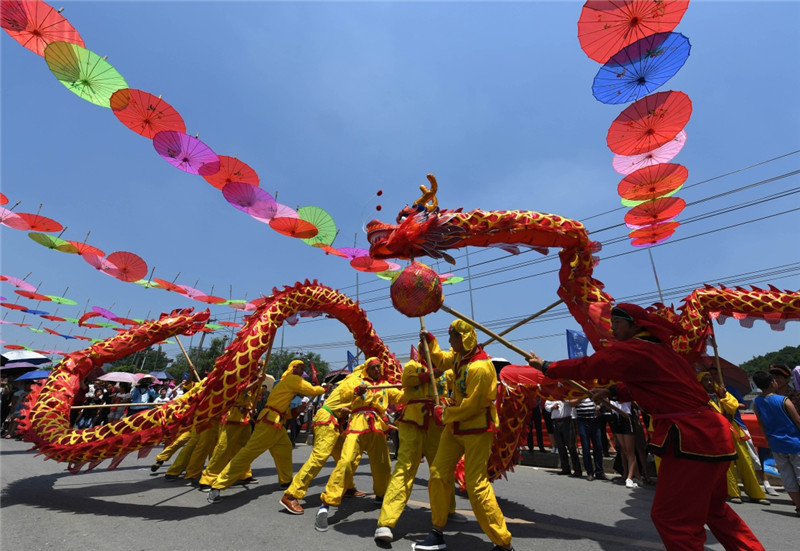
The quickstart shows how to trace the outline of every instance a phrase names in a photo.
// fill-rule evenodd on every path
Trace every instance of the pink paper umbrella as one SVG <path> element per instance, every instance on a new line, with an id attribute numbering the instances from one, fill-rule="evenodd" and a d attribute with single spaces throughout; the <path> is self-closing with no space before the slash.
<path id="1" fill-rule="evenodd" d="M 360 257 L 369 256 L 369 251 L 366 249 L 360 248 L 342 247 L 337 250 L 351 260 Z"/>
<path id="2" fill-rule="evenodd" d="M 179 169 L 188 173 L 203 176 L 213 175 L 219 171 L 220 167 L 219 157 L 208 146 L 198 139 L 183 133 L 172 131 L 157 132 L 153 139 L 153 145 L 160 156 L 169 163 Z"/>
<path id="3" fill-rule="evenodd" d="M 25 281 L 16 277 L 7 275 L 0 275 L 0 281 L 8 281 L 12 285 L 22 290 L 30 292 L 36 292 L 36 287 Z"/>
<path id="4" fill-rule="evenodd" d="M 116 321 L 118 318 L 114 313 L 109 310 L 102 308 L 103 307 L 92 306 L 91 310 L 96 313 L 103 317 L 112 321 Z"/>
<path id="5" fill-rule="evenodd" d="M 628 174 L 645 167 L 657 164 L 669 162 L 681 151 L 685 144 L 687 136 L 685 130 L 682 130 L 675 138 L 666 144 L 649 152 L 637 155 L 623 156 L 625 155 L 615 155 L 612 162 L 613 169 L 621 174 Z"/>
<path id="6" fill-rule="evenodd" d="M 112 277 L 118 277 L 120 273 L 116 266 L 106 258 L 89 253 L 80 255 L 84 260 L 96 269 Z"/>
<path id="7" fill-rule="evenodd" d="M 222 194 L 229 203 L 236 208 L 248 214 L 256 214 L 260 216 L 271 210 L 273 217 L 277 209 L 277 204 L 274 198 L 267 192 L 261 188 L 250 184 L 239 182 L 229 182 L 222 189 Z"/>
<path id="8" fill-rule="evenodd" d="M 3 207 L 0 207 L 0 224 L 5 225 L 14 229 L 18 229 L 26 224 L 25 223 L 20 216 L 16 213 Z"/>

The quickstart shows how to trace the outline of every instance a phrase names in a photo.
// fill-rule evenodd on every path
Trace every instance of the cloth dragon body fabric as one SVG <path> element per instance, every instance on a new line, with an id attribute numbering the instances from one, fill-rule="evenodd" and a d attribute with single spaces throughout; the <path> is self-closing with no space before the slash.
<path id="1" fill-rule="evenodd" d="M 28 409 L 20 429 L 25 438 L 48 458 L 70 463 L 69 469 L 76 473 L 85 465 L 92 469 L 105 459 L 112 459 L 109 469 L 116 467 L 128 453 L 140 449 L 140 457 L 146 455 L 153 446 L 193 427 L 202 428 L 228 411 L 246 389 L 258 367 L 258 360 L 267 350 L 284 320 L 299 312 L 322 312 L 342 322 L 353 334 L 357 346 L 369 356 L 379 358 L 384 366 L 384 374 L 390 382 L 398 382 L 403 368 L 377 335 L 363 310 L 347 296 L 320 284 L 306 281 L 274 292 L 255 310 L 234 340 L 217 360 L 212 371 L 187 394 L 175 400 L 107 425 L 81 430 L 74 430 L 69 423 L 70 408 L 84 378 L 97 367 L 124 357 L 174 335 L 191 333 L 203 327 L 209 316 L 209 311 L 194 313 L 189 309 L 165 314 L 158 320 L 142 324 L 83 350 L 69 354 L 54 369 L 44 385 L 34 387 L 27 401 Z"/>

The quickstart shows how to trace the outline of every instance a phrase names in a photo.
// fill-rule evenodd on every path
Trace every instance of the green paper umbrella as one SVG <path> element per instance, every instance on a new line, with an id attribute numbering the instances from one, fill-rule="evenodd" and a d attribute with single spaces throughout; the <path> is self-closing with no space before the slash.
<path id="1" fill-rule="evenodd" d="M 77 305 L 76 301 L 64 297 L 52 295 L 45 295 L 52 301 L 58 304 L 71 305 Z"/>
<path id="2" fill-rule="evenodd" d="M 306 206 L 298 209 L 297 212 L 299 218 L 313 224 L 318 230 L 317 234 L 310 238 L 301 238 L 302 241 L 312 246 L 323 245 L 330 245 L 335 239 L 337 232 L 336 224 L 331 216 L 324 210 L 318 207 L 312 206 Z"/>
<path id="3" fill-rule="evenodd" d="M 34 332 L 39 333 L 46 333 L 46 331 L 44 330 L 31 327 L 28 328 L 28 329 Z"/>
<path id="4" fill-rule="evenodd" d="M 66 253 L 75 254 L 79 252 L 77 247 L 65 240 L 43 233 L 33 232 L 29 232 L 28 235 L 32 240 L 50 249 Z"/>
<path id="5" fill-rule="evenodd" d="M 208 323 L 205 326 L 206 328 L 216 330 L 220 329 L 224 329 L 224 326 L 218 324 Z"/>
<path id="6" fill-rule="evenodd" d="M 65 317 L 64 320 L 69 322 L 71 323 L 78 324 L 79 322 L 79 320 L 75 318 L 73 318 Z"/>
<path id="7" fill-rule="evenodd" d="M 45 48 L 44 57 L 51 71 L 68 89 L 84 99 L 99 106 L 110 108 L 110 97 L 119 89 L 128 88 L 126 81 L 106 60 L 93 52 L 78 45 L 66 42 L 52 42 Z"/>

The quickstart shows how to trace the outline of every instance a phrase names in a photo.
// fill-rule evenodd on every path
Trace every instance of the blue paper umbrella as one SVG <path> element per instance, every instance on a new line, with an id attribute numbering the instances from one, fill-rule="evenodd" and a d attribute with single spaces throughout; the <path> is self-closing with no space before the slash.
<path id="1" fill-rule="evenodd" d="M 618 52 L 600 69 L 594 80 L 592 91 L 596 99 L 607 104 L 619 104 L 634 101 L 649 94 L 660 87 L 676 74 L 684 64 L 689 56 L 691 47 L 688 38 L 679 33 L 658 33 L 641 39 Z"/>

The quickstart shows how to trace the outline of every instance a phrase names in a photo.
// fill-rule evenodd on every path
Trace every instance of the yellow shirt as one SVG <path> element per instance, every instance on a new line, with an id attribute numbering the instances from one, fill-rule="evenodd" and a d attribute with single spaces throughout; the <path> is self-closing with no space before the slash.
<path id="1" fill-rule="evenodd" d="M 452 350 L 445 352 L 440 348 L 435 338 L 428 341 L 432 362 L 441 370 L 452 369 L 454 373 L 452 405 L 445 409 L 443 420 L 445 424 L 454 423 L 454 434 L 468 434 L 495 430 L 499 422 L 498 416 L 494 403 L 497 392 L 497 377 L 493 364 L 483 350 L 479 348 L 466 360 Z"/>
<path id="2" fill-rule="evenodd" d="M 395 388 L 382 388 L 378 389 L 367 389 L 362 396 L 354 396 L 350 405 L 351 415 L 346 433 L 386 432 L 389 427 L 383 419 L 386 410 L 390 404 L 400 403 L 403 399 L 403 391 Z M 362 381 L 368 385 L 376 384 L 367 378 Z"/>
<path id="3" fill-rule="evenodd" d="M 289 413 L 290 408 L 290 404 L 295 395 L 299 393 L 305 396 L 316 396 L 324 393 L 325 389 L 320 386 L 315 386 L 304 380 L 300 375 L 288 374 L 283 377 L 280 382 L 274 386 L 268 398 L 265 406 L 259 415 L 258 420 L 274 424 L 281 427 Z"/>
<path id="4" fill-rule="evenodd" d="M 421 382 L 420 375 L 428 372 L 428 368 L 415 361 L 410 361 L 405 364 L 402 379 L 405 406 L 397 421 L 415 425 L 421 428 L 427 428 L 433 413 L 434 400 L 430 392 L 430 382 Z M 446 399 L 447 381 L 447 373 L 452 377 L 452 370 L 448 371 L 437 379 L 437 389 L 440 399 Z"/>

